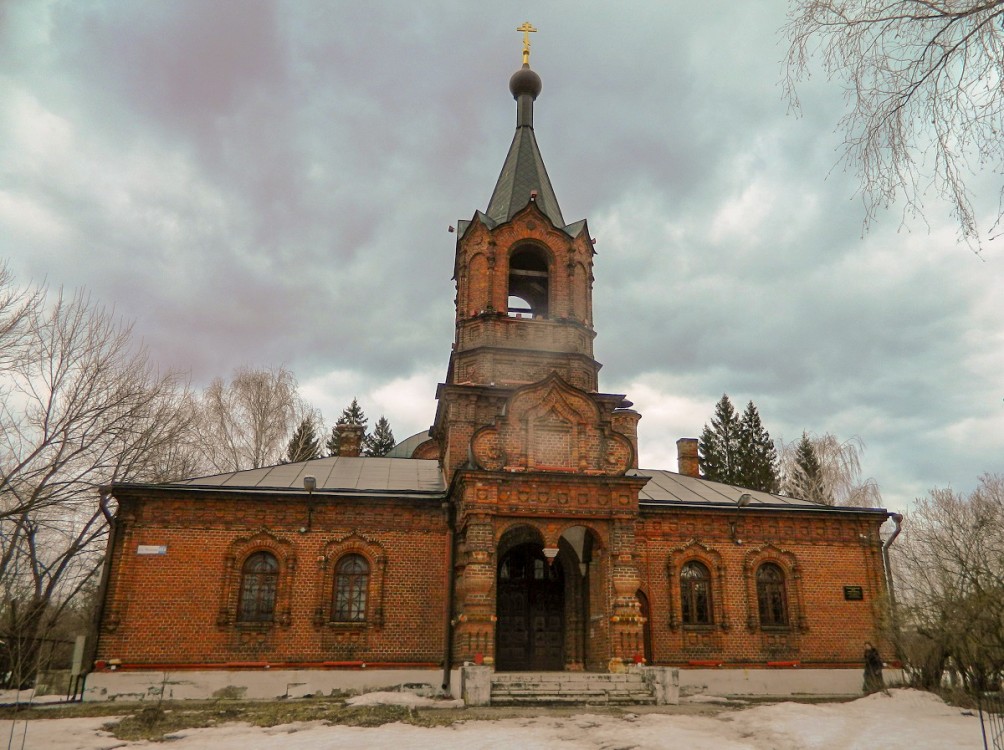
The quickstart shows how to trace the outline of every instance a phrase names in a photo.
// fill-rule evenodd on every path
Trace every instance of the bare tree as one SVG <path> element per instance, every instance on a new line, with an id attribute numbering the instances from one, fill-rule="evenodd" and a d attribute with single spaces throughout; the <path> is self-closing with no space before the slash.
<path id="1" fill-rule="evenodd" d="M 282 460 L 289 439 L 297 425 L 307 417 L 320 424 L 320 416 L 298 396 L 296 377 L 284 367 L 265 369 L 242 367 L 237 370 L 229 384 L 217 377 L 204 392 L 201 400 L 200 441 L 206 457 L 213 471 L 230 472 L 276 464 Z"/>
<path id="2" fill-rule="evenodd" d="M 780 457 L 782 484 L 782 490 L 785 494 L 831 505 L 877 507 L 881 505 L 881 496 L 877 483 L 871 478 L 861 478 L 860 455 L 864 448 L 864 442 L 856 436 L 844 441 L 829 433 L 817 436 L 804 433 L 799 441 L 783 444 Z M 816 466 L 809 470 L 804 459 L 800 461 L 800 447 L 804 451 L 803 441 L 810 446 Z"/>
<path id="3" fill-rule="evenodd" d="M 1004 476 L 990 474 L 982 476 L 976 490 L 965 496 L 948 489 L 932 489 L 927 497 L 918 499 L 914 510 L 905 517 L 903 540 L 892 548 L 897 577 L 897 596 L 902 633 L 900 646 L 919 686 L 938 687 L 946 670 L 957 672 L 969 689 L 984 690 L 1004 678 L 1004 491 Z"/>
<path id="4" fill-rule="evenodd" d="M 865 227 L 873 221 L 877 211 L 902 198 L 907 214 L 923 217 L 923 195 L 931 189 L 949 202 L 958 223 L 960 237 L 979 253 L 983 239 L 967 178 L 979 170 L 1000 174 L 1004 168 L 1004 34 L 1004 0 L 794 0 L 784 32 L 788 39 L 786 94 L 797 109 L 796 86 L 810 75 L 810 60 L 818 51 L 827 76 L 843 80 L 850 111 L 839 124 L 845 133 L 845 158 L 859 178 L 865 209 Z M 1000 224 L 1001 206 L 993 228 Z"/>
<path id="5" fill-rule="evenodd" d="M 130 327 L 90 300 L 86 293 L 45 295 L 44 290 L 13 292 L 9 274 L 0 287 L 0 300 L 15 300 L 0 316 L 17 323 L 2 327 L 0 350 L 8 353 L 0 373 L 0 592 L 0 639 L 3 643 L 1 672 L 11 672 L 11 680 L 20 686 L 32 678 L 45 631 L 88 582 L 97 567 L 107 524 L 106 512 L 99 505 L 99 486 L 111 482 L 178 478 L 170 446 L 190 429 L 190 415 L 180 407 L 187 398 L 185 385 L 174 373 L 160 374 L 150 364 L 145 350 L 133 344 Z"/>
<path id="6" fill-rule="evenodd" d="M 39 305 L 39 293 L 28 288 L 20 289 L 15 287 L 13 277 L 7 264 L 3 262 L 0 266 L 0 373 L 4 372 L 16 362 L 20 357 L 27 338 L 27 322 L 30 312 Z M 0 390 L 0 395 L 6 399 L 6 393 Z"/>

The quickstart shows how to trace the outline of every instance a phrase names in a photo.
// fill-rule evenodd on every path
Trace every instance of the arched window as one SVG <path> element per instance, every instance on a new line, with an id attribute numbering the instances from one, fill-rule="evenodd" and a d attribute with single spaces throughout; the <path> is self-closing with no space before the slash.
<path id="1" fill-rule="evenodd" d="M 366 620 L 366 610 L 369 575 L 369 566 L 365 558 L 357 554 L 352 554 L 346 556 L 339 561 L 336 571 L 333 617 L 334 621 L 341 622 L 361 622 Z"/>
<path id="2" fill-rule="evenodd" d="M 548 259 L 541 249 L 534 247 L 521 247 L 512 254 L 509 261 L 508 298 L 508 314 L 513 317 L 543 318 L 548 316 L 549 285 Z"/>
<path id="3" fill-rule="evenodd" d="M 758 568 L 756 575 L 756 580 L 760 622 L 761 627 L 784 627 L 789 624 L 788 617 L 787 596 L 784 571 L 776 564 L 772 563 L 765 563 Z"/>
<path id="4" fill-rule="evenodd" d="M 242 566 L 239 604 L 237 622 L 273 622 L 276 598 L 276 589 L 279 566 L 275 556 L 267 552 L 256 552 L 248 557 Z"/>
<path id="5" fill-rule="evenodd" d="M 682 619 L 683 625 L 713 625 L 713 618 L 711 584 L 711 578 L 708 568 L 700 562 L 691 561 L 682 566 L 680 576 Z"/>

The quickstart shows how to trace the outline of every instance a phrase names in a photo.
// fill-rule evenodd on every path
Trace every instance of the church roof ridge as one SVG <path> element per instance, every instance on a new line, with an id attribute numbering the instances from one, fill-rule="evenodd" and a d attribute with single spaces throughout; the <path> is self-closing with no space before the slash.
<path id="1" fill-rule="evenodd" d="M 660 469 L 634 469 L 628 472 L 629 476 L 648 477 L 649 480 L 639 494 L 639 504 L 645 507 L 665 507 L 736 508 L 740 497 L 748 493 L 752 498 L 747 508 L 752 509 L 786 510 L 837 513 L 889 513 L 885 509 L 854 506 L 832 506 L 798 498 L 760 491 Z"/>
<path id="2" fill-rule="evenodd" d="M 406 458 L 334 456 L 323 458 L 193 478 L 157 485 L 163 488 L 187 489 L 191 488 L 248 491 L 304 491 L 303 477 L 315 476 L 317 492 L 390 493 L 443 495 L 447 489 L 438 461 Z"/>

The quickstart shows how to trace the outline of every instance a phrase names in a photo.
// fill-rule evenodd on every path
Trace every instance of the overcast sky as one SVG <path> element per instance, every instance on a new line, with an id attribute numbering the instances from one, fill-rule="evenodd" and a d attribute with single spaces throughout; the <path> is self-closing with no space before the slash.
<path id="1" fill-rule="evenodd" d="M 372 420 L 386 413 L 399 440 L 431 424 L 453 337 L 452 265 L 456 238 L 446 228 L 487 205 L 514 130 L 515 106 L 506 84 L 520 62 L 522 20 L 536 25 L 531 63 L 544 82 L 535 110 L 536 136 L 566 221 L 587 218 L 596 243 L 594 310 L 602 390 L 628 394 L 640 412 L 641 465 L 676 470 L 676 438 L 697 435 L 724 391 L 740 408 L 752 398 L 774 439 L 794 440 L 805 430 L 864 441 L 863 472 L 878 482 L 888 508 L 902 509 L 933 486 L 971 490 L 979 473 L 1004 471 L 1004 239 L 988 245 L 982 260 L 958 242 L 947 209 L 932 200 L 926 221 L 903 225 L 895 208 L 865 235 L 854 179 L 838 166 L 843 89 L 816 76 L 803 90 L 803 116 L 790 115 L 780 88 L 786 2 L 390 2 L 173 0 L 169 2 L 4 0 L 0 5 L 0 250 L 19 280 L 86 288 L 135 324 L 158 363 L 188 371 L 197 387 L 242 365 L 287 365 L 330 423 L 354 395 Z M 977 203 L 995 210 L 999 182 L 977 176 Z"/>

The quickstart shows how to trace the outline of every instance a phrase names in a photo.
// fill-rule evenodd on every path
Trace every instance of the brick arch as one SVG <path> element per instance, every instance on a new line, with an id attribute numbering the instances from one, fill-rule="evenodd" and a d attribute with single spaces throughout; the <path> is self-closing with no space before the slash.
<path id="1" fill-rule="evenodd" d="M 589 271 L 582 261 L 569 262 L 569 279 L 571 294 L 571 308 L 570 313 L 572 318 L 583 323 L 589 324 L 588 299 L 588 285 Z"/>
<path id="2" fill-rule="evenodd" d="M 532 250 L 540 253 L 542 258 L 548 266 L 549 272 L 553 277 L 554 268 L 556 260 L 556 255 L 554 249 L 541 240 L 529 237 L 519 237 L 509 243 L 505 252 L 506 266 L 505 271 L 508 276 L 509 269 L 508 265 L 514 254 L 520 251 L 528 250 Z"/>
<path id="3" fill-rule="evenodd" d="M 437 459 L 441 458 L 441 452 L 439 443 L 435 440 L 430 438 L 416 447 L 411 456 L 414 459 Z"/>
<path id="4" fill-rule="evenodd" d="M 761 630 L 759 616 L 756 580 L 756 572 L 762 564 L 770 562 L 779 566 L 785 575 L 787 601 L 789 608 L 789 624 L 792 631 L 806 632 L 809 630 L 804 606 L 804 598 L 802 587 L 801 567 L 795 554 L 791 551 L 772 544 L 767 544 L 749 550 L 743 558 L 743 575 L 747 600 L 747 629 L 752 632 Z"/>
<path id="5" fill-rule="evenodd" d="M 714 621 L 714 625 L 725 631 L 729 630 L 730 626 L 725 605 L 725 588 L 726 570 L 721 554 L 716 550 L 695 539 L 691 539 L 686 543 L 670 551 L 666 564 L 668 585 L 669 629 L 676 630 L 682 626 L 682 601 L 680 596 L 674 596 L 674 592 L 680 591 L 679 577 L 683 567 L 687 562 L 698 561 L 706 566 L 711 575 Z"/>
<path id="6" fill-rule="evenodd" d="M 595 550 L 603 549 L 609 546 L 607 538 L 606 529 L 597 528 L 589 523 L 578 519 L 573 518 L 560 523 L 556 528 L 550 529 L 546 539 L 549 546 L 557 546 L 559 540 L 564 536 L 565 532 L 575 528 L 584 528 L 593 541 Z"/>
<path id="7" fill-rule="evenodd" d="M 546 546 L 546 539 L 544 531 L 535 523 L 524 521 L 517 521 L 498 529 L 496 545 L 496 560 L 500 560 L 511 549 L 521 544 L 528 543 L 539 543 L 542 547 Z"/>
<path id="8" fill-rule="evenodd" d="M 279 566 L 277 581 L 275 619 L 270 623 L 243 624 L 239 627 L 256 628 L 271 627 L 275 625 L 287 627 L 291 624 L 291 601 L 297 561 L 290 538 L 277 535 L 264 526 L 252 535 L 235 539 L 228 547 L 224 557 L 223 585 L 216 623 L 218 627 L 237 626 L 237 611 L 239 604 L 241 574 L 245 559 L 258 552 L 270 552 L 276 559 Z"/>
<path id="9" fill-rule="evenodd" d="M 505 407 L 505 417 L 510 421 L 538 420 L 553 409 L 557 409 L 565 419 L 583 422 L 599 422 L 599 405 L 584 392 L 567 384 L 558 374 L 553 374 L 542 381 L 522 387 L 517 390 Z"/>
<path id="10" fill-rule="evenodd" d="M 458 293 L 463 296 L 457 299 L 460 317 L 474 317 L 489 308 L 491 303 L 486 289 L 476 290 L 481 293 L 475 296 L 475 290 L 471 290 L 470 279 L 488 277 L 489 259 L 485 252 L 478 251 L 469 256 L 463 261 L 458 269 Z"/>
<path id="11" fill-rule="evenodd" d="M 363 628 L 370 626 L 381 628 L 384 623 L 384 603 L 385 577 L 388 558 L 384 547 L 373 538 L 355 532 L 333 539 L 325 544 L 317 560 L 319 571 L 315 602 L 313 623 L 315 627 L 332 626 L 344 628 L 348 627 Z M 357 553 L 367 561 L 370 571 L 366 607 L 366 619 L 358 623 L 333 623 L 334 588 L 338 562 L 346 556 Z"/>

